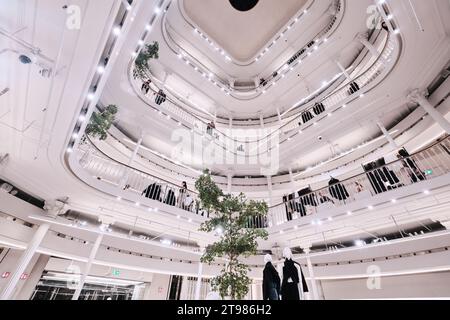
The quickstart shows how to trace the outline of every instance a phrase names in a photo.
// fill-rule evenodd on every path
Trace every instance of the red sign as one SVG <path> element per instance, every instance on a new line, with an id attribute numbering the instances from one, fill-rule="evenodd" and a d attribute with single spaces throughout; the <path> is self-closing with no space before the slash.
<path id="1" fill-rule="evenodd" d="M 28 278 L 28 274 L 24 273 L 23 273 L 20 278 L 20 280 L 26 280 Z"/>
<path id="2" fill-rule="evenodd" d="M 10 272 L 4 272 L 1 277 L 2 278 L 8 278 L 10 276 Z"/>

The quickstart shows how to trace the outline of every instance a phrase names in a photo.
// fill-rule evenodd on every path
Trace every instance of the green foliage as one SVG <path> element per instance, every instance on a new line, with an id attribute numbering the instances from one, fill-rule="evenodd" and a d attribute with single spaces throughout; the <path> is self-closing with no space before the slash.
<path id="1" fill-rule="evenodd" d="M 140 80 L 145 80 L 149 78 L 147 73 L 149 69 L 148 62 L 149 64 L 150 59 L 159 59 L 159 44 L 156 40 L 153 44 L 148 44 L 141 50 L 139 54 L 135 60 L 134 71 L 134 77 L 142 79 Z"/>
<path id="2" fill-rule="evenodd" d="M 219 292 L 223 298 L 228 296 L 234 299 L 243 299 L 248 292 L 251 280 L 247 275 L 250 268 L 246 265 L 240 262 L 240 258 L 244 257 L 248 257 L 257 253 L 257 242 L 258 238 L 267 239 L 268 235 L 267 231 L 260 229 L 252 229 L 248 228 L 248 222 L 257 217 L 266 217 L 268 211 L 268 207 L 266 203 L 246 199 L 245 195 L 241 193 L 237 196 L 229 195 L 224 195 L 221 189 L 215 184 L 210 175 L 207 169 L 203 175 L 199 177 L 195 184 L 196 188 L 199 192 L 199 197 L 203 208 L 208 210 L 213 213 L 211 218 L 200 226 L 200 231 L 207 232 L 215 232 L 219 227 L 222 232 L 220 240 L 207 247 L 201 259 L 202 262 L 210 264 L 218 258 L 223 258 L 227 260 L 226 267 L 221 270 L 221 274 L 212 280 L 212 287 Z"/>
<path id="3" fill-rule="evenodd" d="M 106 140 L 108 131 L 115 119 L 115 115 L 117 114 L 118 110 L 117 106 L 113 105 L 108 105 L 103 112 L 99 113 L 95 112 L 93 113 L 89 123 L 86 128 L 85 133 L 89 136 L 96 138 L 98 137 L 101 140 Z"/>

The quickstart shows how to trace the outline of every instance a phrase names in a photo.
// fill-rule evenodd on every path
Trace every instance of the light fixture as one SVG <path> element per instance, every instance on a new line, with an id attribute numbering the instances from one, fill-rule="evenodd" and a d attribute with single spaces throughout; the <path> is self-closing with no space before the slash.
<path id="1" fill-rule="evenodd" d="M 140 205 L 139 201 L 138 203 L 137 201 L 135 204 L 136 207 L 139 207 Z"/>
<path id="2" fill-rule="evenodd" d="M 333 219 L 334 218 L 330 217 L 329 216 L 328 221 L 332 221 Z"/>
<path id="3" fill-rule="evenodd" d="M 398 201 L 396 199 L 392 199 L 391 201 L 392 203 L 396 203 Z"/>
<path id="4" fill-rule="evenodd" d="M 138 45 L 141 46 L 145 45 L 144 44 L 144 42 L 142 39 L 138 41 Z"/>
<path id="5" fill-rule="evenodd" d="M 102 74 L 104 73 L 105 69 L 103 66 L 98 66 L 97 71 L 97 73 Z"/>
<path id="6" fill-rule="evenodd" d="M 430 193 L 430 191 L 429 190 L 425 190 L 422 192 L 426 195 L 429 195 Z"/>
<path id="7" fill-rule="evenodd" d="M 89 93 L 87 97 L 88 99 L 88 100 L 92 101 L 94 98 L 94 94 L 93 93 Z"/>
<path id="8" fill-rule="evenodd" d="M 115 27 L 113 30 L 113 34 L 116 36 L 119 36 L 121 32 L 121 29 L 119 27 Z"/>
<path id="9" fill-rule="evenodd" d="M 72 137 L 73 139 L 77 139 L 79 135 L 77 134 L 79 133 L 74 132 L 76 133 L 73 133 Z"/>
<path id="10" fill-rule="evenodd" d="M 79 117 L 79 121 L 82 122 L 84 122 L 86 118 L 84 115 L 80 115 Z"/>
<path id="11" fill-rule="evenodd" d="M 147 24 L 145 28 L 148 32 L 149 31 L 151 30 L 151 25 L 149 24 Z"/>
<path id="12" fill-rule="evenodd" d="M 122 199 L 123 198 L 119 196 L 115 199 L 118 201 L 121 201 Z"/>
<path id="13" fill-rule="evenodd" d="M 375 208 L 371 205 L 370 204 L 367 208 L 370 210 L 373 210 Z"/>
<path id="14" fill-rule="evenodd" d="M 67 149 L 67 153 L 72 153 L 73 152 L 73 148 L 72 147 L 68 147 Z"/>
<path id="15" fill-rule="evenodd" d="M 158 7 L 156 7 L 154 11 L 156 15 L 157 14 L 158 15 L 161 11 L 162 10 Z"/>
<path id="16" fill-rule="evenodd" d="M 347 211 L 347 215 L 350 216 L 352 215 L 352 212 L 351 211 Z"/>

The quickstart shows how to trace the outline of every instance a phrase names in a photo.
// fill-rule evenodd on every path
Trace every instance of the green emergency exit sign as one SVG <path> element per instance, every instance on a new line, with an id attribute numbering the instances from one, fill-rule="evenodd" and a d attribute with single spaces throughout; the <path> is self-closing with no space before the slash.
<path id="1" fill-rule="evenodd" d="M 116 269 L 113 269 L 112 271 L 112 275 L 115 276 L 119 276 L 120 274 L 120 270 Z"/>
<path id="2" fill-rule="evenodd" d="M 425 170 L 425 175 L 432 175 L 433 174 L 433 170 L 429 169 L 427 170 Z"/>

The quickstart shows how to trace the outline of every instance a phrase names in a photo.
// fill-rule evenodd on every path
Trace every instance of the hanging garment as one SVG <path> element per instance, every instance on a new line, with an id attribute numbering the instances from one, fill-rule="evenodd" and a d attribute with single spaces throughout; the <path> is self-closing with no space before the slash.
<path id="1" fill-rule="evenodd" d="M 306 280 L 303 274 L 301 266 L 298 262 L 294 261 L 295 264 L 299 267 L 302 280 L 302 284 L 303 292 L 309 292 L 309 291 Z"/>
<path id="2" fill-rule="evenodd" d="M 283 270 L 283 279 L 281 288 L 281 292 L 282 300 L 300 300 L 299 289 L 298 291 L 299 278 L 298 271 L 292 259 L 286 259 L 284 263 Z"/>
<path id="3" fill-rule="evenodd" d="M 263 271 L 263 300 L 279 300 L 280 288 L 280 283 L 281 281 L 278 273 L 271 262 L 267 262 Z"/>
<path id="4" fill-rule="evenodd" d="M 355 93 L 360 90 L 360 89 L 359 85 L 355 82 L 351 82 L 350 85 L 350 87 L 348 91 L 349 95 L 351 95 Z"/>
<path id="5" fill-rule="evenodd" d="M 298 191 L 300 202 L 303 206 L 318 206 L 315 196 L 310 187 L 308 187 Z"/>
<path id="6" fill-rule="evenodd" d="M 306 111 L 304 112 L 303 112 L 301 116 L 302 118 L 303 123 L 306 123 L 312 120 L 314 117 L 310 111 Z"/>
<path id="7" fill-rule="evenodd" d="M 175 194 L 173 190 L 170 189 L 167 194 L 165 199 L 164 203 L 169 205 L 171 206 L 175 206 L 176 200 Z"/>
<path id="8" fill-rule="evenodd" d="M 324 112 L 325 111 L 325 107 L 324 107 L 323 103 L 315 103 L 314 107 L 313 108 L 314 113 L 317 115 L 318 115 Z"/>
<path id="9" fill-rule="evenodd" d="M 160 105 L 165 102 L 166 98 L 166 96 L 164 92 L 162 91 L 164 90 L 159 90 L 158 94 L 156 95 L 155 102 L 158 105 Z"/>
<path id="10" fill-rule="evenodd" d="M 349 194 L 346 189 L 344 185 L 341 184 L 339 180 L 335 178 L 331 178 L 328 184 L 329 186 L 329 191 L 332 197 L 339 200 L 346 200 L 349 196 Z"/>
<path id="11" fill-rule="evenodd" d="M 161 186 L 155 183 L 154 183 L 150 185 L 140 194 L 143 195 L 148 198 L 159 201 L 161 201 L 161 196 L 160 198 L 161 192 Z"/>

